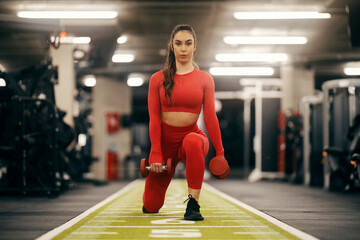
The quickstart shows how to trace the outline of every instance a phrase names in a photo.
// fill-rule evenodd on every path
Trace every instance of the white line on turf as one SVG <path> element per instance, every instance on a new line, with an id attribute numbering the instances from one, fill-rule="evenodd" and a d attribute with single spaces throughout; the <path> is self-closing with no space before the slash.
<path id="1" fill-rule="evenodd" d="M 158 226 L 160 225 L 146 226 L 112 226 L 114 225 L 108 226 L 101 226 L 95 225 L 97 226 L 86 225 L 81 226 L 81 228 L 90 228 L 88 229 L 94 228 L 92 229 L 101 228 L 105 229 L 118 228 L 237 228 L 250 227 L 245 225 L 227 226 L 204 226 L 200 225 L 194 226 L 195 225 L 188 226 L 184 225 L 180 226 L 177 226 L 171 225 L 171 227 L 168 225 Z M 262 226 L 252 226 L 255 227 L 264 227 Z"/>
<path id="2" fill-rule="evenodd" d="M 283 238 L 279 239 L 281 238 L 269 239 L 270 238 L 263 239 L 263 238 L 260 240 L 290 240 L 287 238 Z M 66 240 L 84 240 L 84 238 L 71 238 L 67 237 Z M 120 239 L 123 240 L 144 240 L 143 238 L 141 239 L 136 239 L 130 238 L 132 239 Z M 254 240 L 254 238 L 248 239 L 243 239 L 243 238 L 240 240 Z M 97 240 L 99 239 L 94 239 L 86 238 L 86 240 Z M 235 238 L 237 239 L 226 239 L 229 240 L 239 240 L 239 238 Z M 220 240 L 218 239 L 206 239 L 209 240 Z"/>
<path id="3" fill-rule="evenodd" d="M 160 217 L 165 217 L 171 214 L 165 214 L 159 215 L 161 214 L 155 214 L 157 215 L 153 215 L 139 216 L 132 215 L 110 216 L 100 216 L 98 215 L 93 218 L 102 218 L 106 217 L 107 218 L 111 217 L 118 218 L 122 218 L 127 217 L 132 218 L 136 217 L 143 218 Z M 243 216 L 225 215 L 221 215 L 221 218 L 225 217 L 234 218 L 254 218 L 251 216 Z M 204 218 L 209 217 L 215 217 L 219 218 L 219 215 L 204 215 L 203 214 Z"/>
<path id="4" fill-rule="evenodd" d="M 112 214 L 127 213 L 133 213 L 131 212 L 126 212 L 112 211 L 104 211 L 100 213 L 103 214 Z"/>
<path id="5" fill-rule="evenodd" d="M 240 201 L 222 192 L 211 186 L 205 182 L 204 181 L 204 186 L 210 191 L 221 196 L 231 202 L 236 204 L 241 207 L 242 207 L 263 218 L 283 229 L 288 232 L 304 240 L 319 240 L 319 239 L 299 230 L 288 225 L 264 213 Z"/>
<path id="6" fill-rule="evenodd" d="M 237 208 L 230 207 L 232 208 L 224 207 L 215 207 L 211 206 L 213 207 L 205 206 L 207 207 L 202 207 L 202 209 L 206 209 L 206 210 L 210 209 L 215 210 L 234 210 L 239 211 L 239 209 Z"/>
<path id="7" fill-rule="evenodd" d="M 229 214 L 227 213 L 240 214 L 246 214 L 244 212 L 238 211 L 239 212 L 235 211 L 225 211 L 223 212 L 214 212 L 212 213 L 219 214 L 226 213 Z"/>
<path id="8" fill-rule="evenodd" d="M 137 208 L 129 208 L 125 207 L 113 208 L 108 207 L 104 209 L 109 210 L 141 210 L 141 207 Z"/>
<path id="9" fill-rule="evenodd" d="M 99 235 L 103 234 L 106 235 L 104 234 L 112 235 L 116 235 L 119 233 L 115 232 L 84 232 L 80 231 L 82 232 L 73 232 L 72 234 L 76 235 L 80 234 L 85 235 Z"/>
<path id="10" fill-rule="evenodd" d="M 245 220 L 221 220 L 221 222 L 238 222 L 251 221 L 262 222 L 258 220 L 251 220 L 247 219 Z"/>
<path id="11" fill-rule="evenodd" d="M 127 222 L 124 220 L 92 220 L 88 221 L 91 223 L 92 222 L 104 222 L 108 223 L 113 222 Z"/>
<path id="12" fill-rule="evenodd" d="M 142 204 L 137 204 L 139 203 L 135 202 L 132 204 L 124 204 L 121 202 L 114 202 L 110 204 L 109 203 L 108 207 L 142 207 Z M 141 180 L 139 180 L 134 180 L 134 182 L 137 182 Z M 129 184 L 133 184 L 131 183 L 133 182 L 129 183 Z M 140 197 L 139 201 L 141 199 Z M 142 202 L 143 201 L 139 202 L 142 203 Z"/>
<path id="13" fill-rule="evenodd" d="M 274 235 L 281 234 L 278 232 L 233 232 L 233 234 L 237 234 L 252 235 L 270 235 L 268 234 Z"/>
<path id="14" fill-rule="evenodd" d="M 47 240 L 52 238 L 59 234 L 65 230 L 71 227 L 78 222 L 86 217 L 93 212 L 97 210 L 101 207 L 112 201 L 133 187 L 139 180 L 135 180 L 127 185 L 123 188 L 117 192 L 113 194 L 99 203 L 95 205 L 81 214 L 62 225 L 48 232 L 36 239 L 37 240 Z"/>
<path id="15" fill-rule="evenodd" d="M 240 212 L 245 212 L 238 208 L 237 209 L 235 208 L 218 208 L 208 207 L 204 207 L 206 208 L 201 208 L 206 210 L 210 209 L 208 210 L 221 211 L 226 211 L 235 212 L 233 211 Z"/>

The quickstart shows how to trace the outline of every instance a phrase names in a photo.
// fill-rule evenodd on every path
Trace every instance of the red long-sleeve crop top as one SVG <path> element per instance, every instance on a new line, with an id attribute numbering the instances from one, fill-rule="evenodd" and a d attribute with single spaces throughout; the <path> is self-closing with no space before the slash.
<path id="1" fill-rule="evenodd" d="M 215 88 L 213 78 L 207 73 L 194 68 L 192 72 L 182 75 L 176 74 L 174 78 L 175 84 L 172 93 L 173 104 L 165 95 L 164 88 L 162 84 L 164 80 L 163 71 L 158 71 L 157 73 L 153 74 L 150 80 L 148 94 L 148 108 L 150 119 L 149 129 L 151 144 L 151 150 L 149 160 L 150 163 L 162 163 L 163 161 L 161 146 L 161 125 L 160 112 L 187 112 L 200 114 L 203 105 L 204 122 L 211 141 L 213 144 L 216 151 L 216 155 L 224 157 L 224 152 L 219 125 L 215 110 L 214 103 L 215 99 L 214 94 Z"/>

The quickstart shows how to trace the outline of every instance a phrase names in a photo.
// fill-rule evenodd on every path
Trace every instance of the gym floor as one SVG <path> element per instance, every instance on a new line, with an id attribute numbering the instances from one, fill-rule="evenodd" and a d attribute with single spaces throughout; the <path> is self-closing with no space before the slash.
<path id="1" fill-rule="evenodd" d="M 206 182 L 221 191 L 281 221 L 291 226 L 321 239 L 347 240 L 360 239 L 360 230 L 359 226 L 360 214 L 360 192 L 344 193 L 328 192 L 322 189 L 290 184 L 286 182 L 262 181 L 254 183 L 250 183 L 244 180 L 231 180 L 211 180 Z M 115 181 L 98 187 L 90 183 L 79 183 L 72 189 L 65 191 L 57 198 L 41 197 L 30 197 L 0 196 L 0 239 L 34 239 L 70 220 L 127 185 L 129 181 Z"/>

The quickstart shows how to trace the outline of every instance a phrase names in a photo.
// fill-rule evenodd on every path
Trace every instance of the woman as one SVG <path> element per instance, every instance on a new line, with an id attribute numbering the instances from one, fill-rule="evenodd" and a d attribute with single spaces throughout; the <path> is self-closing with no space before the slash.
<path id="1" fill-rule="evenodd" d="M 148 108 L 150 119 L 149 128 L 151 144 L 151 150 L 149 159 L 150 169 L 149 175 L 146 179 L 143 197 L 143 213 L 156 213 L 163 205 L 167 188 L 172 179 L 162 171 L 162 166 L 168 158 L 173 158 L 186 161 L 186 175 L 188 186 L 188 202 L 186 212 L 184 216 L 185 220 L 203 220 L 198 202 L 204 174 L 205 164 L 204 160 L 209 148 L 209 143 L 205 133 L 198 128 L 197 122 L 203 105 L 204 119 L 208 133 L 216 151 L 216 156 L 224 158 L 224 150 L 222 145 L 220 129 L 214 106 L 214 81 L 210 75 L 198 69 L 193 57 L 196 47 L 196 35 L 191 25 L 177 25 L 173 29 L 168 46 L 168 53 L 165 68 L 152 76 L 149 83 L 148 100 Z"/>

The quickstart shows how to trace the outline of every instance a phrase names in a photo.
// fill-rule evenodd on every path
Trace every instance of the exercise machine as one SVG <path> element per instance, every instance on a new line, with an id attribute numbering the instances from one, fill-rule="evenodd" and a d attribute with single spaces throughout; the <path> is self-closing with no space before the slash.
<path id="1" fill-rule="evenodd" d="M 351 157 L 355 149 L 352 145 L 353 141 L 354 140 L 348 137 L 354 134 L 352 129 L 360 112 L 360 79 L 342 79 L 338 80 L 333 80 L 323 83 L 322 90 L 324 95 L 323 102 L 323 137 L 324 159 L 324 188 L 328 190 L 347 190 L 351 185 L 351 181 L 350 181 L 352 169 L 351 162 Z"/>

